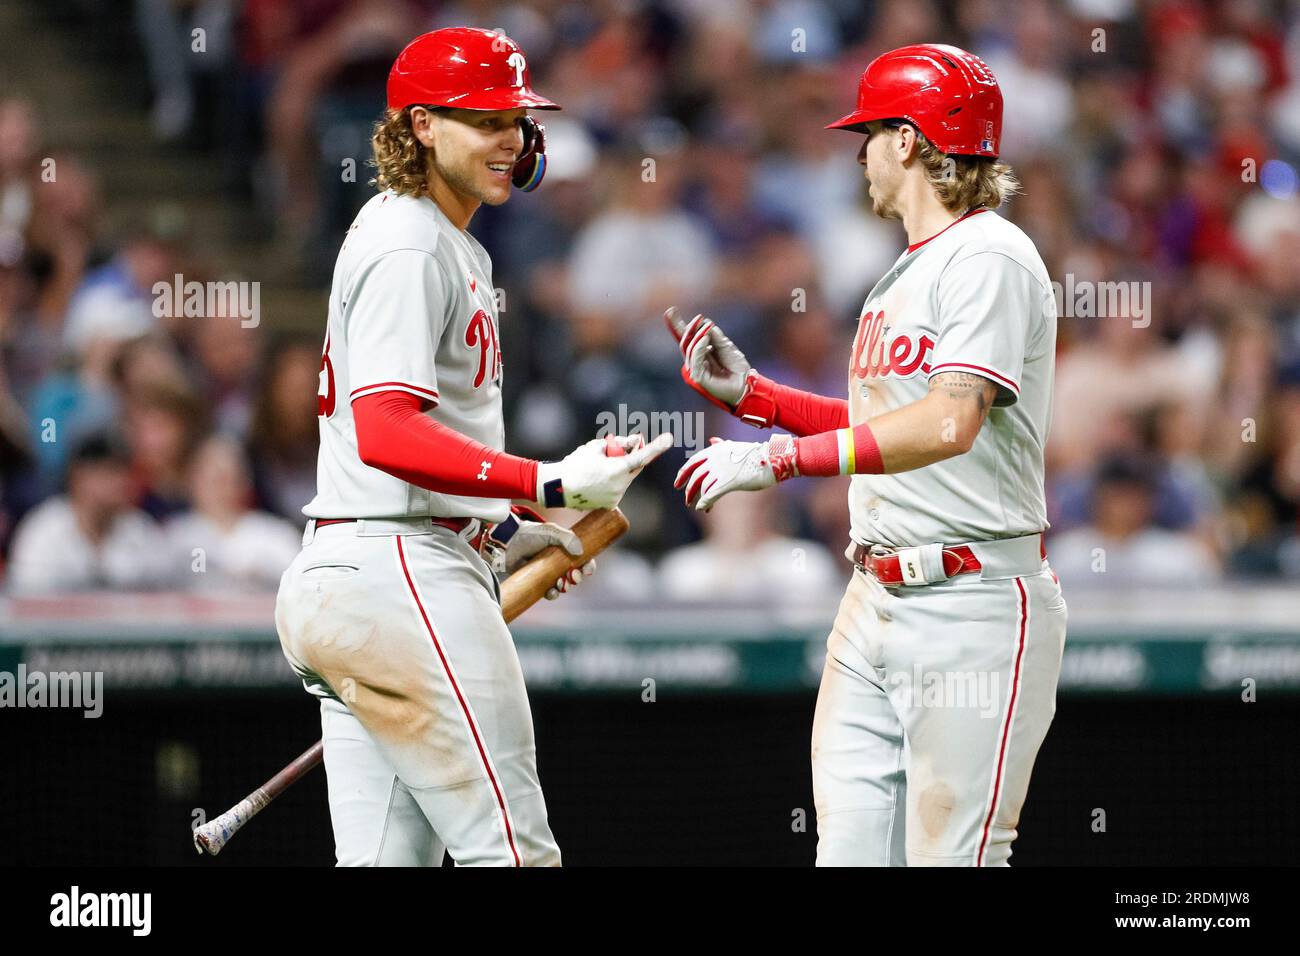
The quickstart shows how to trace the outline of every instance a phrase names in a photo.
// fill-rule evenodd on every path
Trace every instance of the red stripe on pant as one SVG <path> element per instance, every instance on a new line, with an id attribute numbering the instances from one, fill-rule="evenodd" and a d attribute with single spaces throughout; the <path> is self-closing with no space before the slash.
<path id="1" fill-rule="evenodd" d="M 453 675 L 447 659 L 418 594 L 408 568 L 400 535 L 396 535 L 397 549 L 404 576 L 446 674 L 462 710 L 496 798 L 506 837 L 516 867 L 522 866 L 520 855 L 516 847 L 504 797 L 489 761 L 477 727 L 468 705 Z"/>
<path id="2" fill-rule="evenodd" d="M 984 825 L 979 849 L 976 860 L 976 866 L 982 866 L 986 847 L 998 804 L 1007 747 L 1012 725 L 1025 644 L 1028 611 L 1026 590 L 1020 578 L 1015 578 L 1019 594 L 1019 616 L 1020 620 L 1017 652 L 1012 674 L 1011 688 L 1006 720 L 999 749 L 997 767 L 991 803 Z"/>

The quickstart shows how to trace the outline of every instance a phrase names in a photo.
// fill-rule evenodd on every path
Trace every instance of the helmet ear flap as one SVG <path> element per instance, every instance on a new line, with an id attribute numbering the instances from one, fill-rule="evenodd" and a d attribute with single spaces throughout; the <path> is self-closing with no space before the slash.
<path id="1" fill-rule="evenodd" d="M 544 176 L 546 168 L 544 133 L 544 126 L 531 116 L 525 116 L 519 120 L 523 136 L 523 150 L 513 169 L 512 178 L 513 184 L 522 191 L 529 192 L 537 188 Z"/>

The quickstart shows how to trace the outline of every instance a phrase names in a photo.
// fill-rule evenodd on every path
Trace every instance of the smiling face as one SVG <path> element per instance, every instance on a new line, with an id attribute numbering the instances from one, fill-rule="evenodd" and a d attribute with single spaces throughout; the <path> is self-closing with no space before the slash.
<path id="1" fill-rule="evenodd" d="M 519 122 L 528 112 L 523 108 L 495 111 L 454 109 L 436 114 L 417 106 L 411 111 L 412 126 L 419 141 L 430 150 L 433 171 L 462 201 L 500 205 L 509 199 L 513 167 L 523 148 L 523 134 Z"/>

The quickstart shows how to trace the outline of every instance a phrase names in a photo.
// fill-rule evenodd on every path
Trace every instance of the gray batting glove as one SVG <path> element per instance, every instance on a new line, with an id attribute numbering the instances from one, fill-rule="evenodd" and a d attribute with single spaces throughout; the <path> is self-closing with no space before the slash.
<path id="1" fill-rule="evenodd" d="M 747 386 L 747 379 L 752 367 L 742 351 L 708 318 L 699 314 L 688 322 L 675 307 L 670 307 L 664 314 L 665 322 L 677 341 L 684 358 L 682 375 L 689 385 L 709 399 L 731 411 L 740 403 Z"/>
<path id="2" fill-rule="evenodd" d="M 509 574 L 548 547 L 556 544 L 575 557 L 581 556 L 584 550 L 580 539 L 572 530 L 551 522 L 522 521 L 505 546 L 502 562 L 504 573 Z"/>

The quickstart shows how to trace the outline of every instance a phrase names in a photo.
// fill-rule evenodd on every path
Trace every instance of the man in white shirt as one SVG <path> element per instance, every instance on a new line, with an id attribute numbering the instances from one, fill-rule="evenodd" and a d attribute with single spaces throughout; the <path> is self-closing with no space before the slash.
<path id="1" fill-rule="evenodd" d="M 1220 575 L 1219 564 L 1205 543 L 1191 534 L 1164 529 L 1152 524 L 1155 488 L 1148 464 L 1121 456 L 1108 460 L 1099 471 L 1093 491 L 1093 522 L 1064 533 L 1052 540 L 1053 566 L 1068 587 L 1105 587 L 1194 586 L 1216 580 Z"/>
<path id="2" fill-rule="evenodd" d="M 27 514 L 16 528 L 8 575 L 8 589 L 17 596 L 103 589 L 140 590 L 166 587 L 175 570 L 167 559 L 164 535 L 150 516 L 132 506 L 128 451 L 115 439 L 103 434 L 87 438 L 75 451 L 68 468 L 67 493 L 50 498 Z"/>

